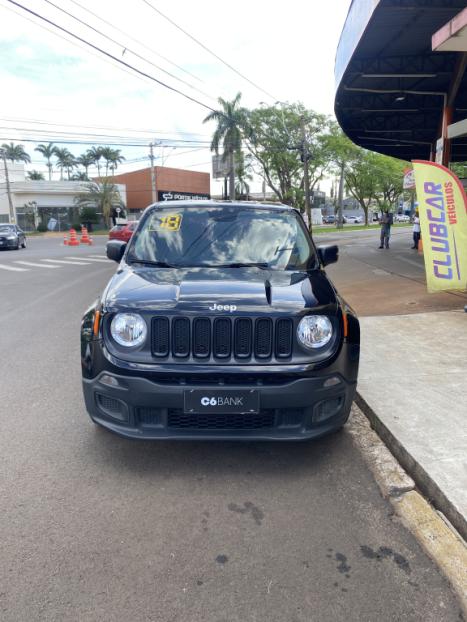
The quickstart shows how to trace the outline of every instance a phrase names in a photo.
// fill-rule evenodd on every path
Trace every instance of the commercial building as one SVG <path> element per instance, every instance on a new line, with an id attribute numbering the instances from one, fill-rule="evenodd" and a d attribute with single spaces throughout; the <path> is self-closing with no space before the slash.
<path id="1" fill-rule="evenodd" d="M 18 225 L 27 231 L 34 230 L 41 224 L 58 231 L 68 229 L 74 222 L 74 216 L 76 212 L 75 198 L 86 191 L 86 182 L 55 180 L 50 181 L 26 179 L 24 164 L 13 163 L 7 162 L 11 195 Z M 3 165 L 0 169 L 0 223 L 10 222 L 8 194 L 4 173 Z M 122 201 L 126 203 L 125 185 L 117 186 Z"/>
<path id="2" fill-rule="evenodd" d="M 190 199 L 207 199 L 211 198 L 210 189 L 210 174 L 206 173 L 166 167 L 154 166 L 152 175 L 151 167 L 114 176 L 115 183 L 126 185 L 127 200 L 126 204 L 129 212 L 139 212 L 155 201 L 164 201 Z"/>
<path id="3" fill-rule="evenodd" d="M 467 160 L 467 11 L 464 0 L 353 0 L 341 35 L 336 55 L 335 74 L 336 83 L 335 114 L 343 130 L 353 142 L 370 150 L 407 160 L 417 159 L 432 160 L 445 164 Z"/>

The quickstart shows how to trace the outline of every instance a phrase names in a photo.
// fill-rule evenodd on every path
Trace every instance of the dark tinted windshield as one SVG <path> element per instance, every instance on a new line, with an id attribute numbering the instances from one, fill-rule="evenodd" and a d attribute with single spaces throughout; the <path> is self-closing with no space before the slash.
<path id="1" fill-rule="evenodd" d="M 279 270 L 313 268 L 317 263 L 313 247 L 299 217 L 292 210 L 283 210 L 234 206 L 213 207 L 202 206 L 155 208 L 145 216 L 141 227 L 133 237 L 126 261 L 151 261 L 180 266 L 228 266 L 232 264 L 257 264 Z"/>

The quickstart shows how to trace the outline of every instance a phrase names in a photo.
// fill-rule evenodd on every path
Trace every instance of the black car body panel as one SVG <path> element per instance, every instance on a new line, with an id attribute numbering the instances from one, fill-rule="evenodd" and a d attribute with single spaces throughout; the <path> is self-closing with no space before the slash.
<path id="1" fill-rule="evenodd" d="M 117 271 L 98 300 L 92 305 L 83 318 L 81 337 L 83 388 L 87 410 L 94 421 L 121 435 L 132 438 L 299 440 L 317 437 L 343 426 L 348 417 L 357 382 L 360 336 L 358 320 L 352 310 L 340 297 L 321 266 L 312 269 L 278 270 L 249 266 L 213 268 L 209 267 L 158 268 L 128 262 L 128 248 Z M 111 323 L 117 313 L 138 313 L 146 323 L 148 336 L 141 346 L 134 348 L 120 346 L 111 335 Z M 310 314 L 327 316 L 332 326 L 332 338 L 324 347 L 312 351 L 299 343 L 296 330 L 301 319 Z"/>

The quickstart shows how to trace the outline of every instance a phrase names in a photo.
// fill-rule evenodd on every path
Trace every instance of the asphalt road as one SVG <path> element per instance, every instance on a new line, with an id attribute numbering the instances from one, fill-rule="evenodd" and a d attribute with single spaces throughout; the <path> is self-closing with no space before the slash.
<path id="1" fill-rule="evenodd" d="M 60 245 L 60 239 L 31 239 L 27 250 L 0 253 L 1 378 L 2 382 L 0 452 L 0 618 L 2 622 L 43 621 L 267 622 L 402 621 L 460 621 L 459 607 L 446 582 L 404 527 L 394 518 L 346 430 L 318 442 L 302 444 L 129 442 L 95 427 L 86 417 L 81 395 L 78 329 L 82 313 L 104 286 L 116 266 L 107 261 L 85 261 L 103 258 L 103 239 L 90 248 L 69 249 Z M 46 262 L 46 259 L 65 261 L 74 256 L 74 264 Z"/>

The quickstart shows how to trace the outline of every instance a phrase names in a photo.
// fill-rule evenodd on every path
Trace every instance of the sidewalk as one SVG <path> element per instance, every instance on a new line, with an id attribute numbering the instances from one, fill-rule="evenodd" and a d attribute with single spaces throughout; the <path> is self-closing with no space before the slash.
<path id="1" fill-rule="evenodd" d="M 467 314 L 462 310 L 407 315 L 360 318 L 362 345 L 357 402 L 371 420 L 374 427 L 422 491 L 467 540 Z"/>

